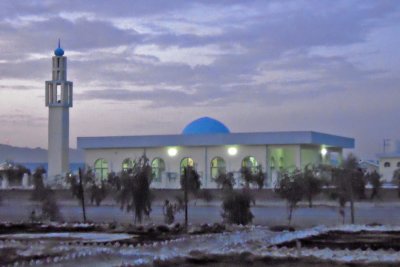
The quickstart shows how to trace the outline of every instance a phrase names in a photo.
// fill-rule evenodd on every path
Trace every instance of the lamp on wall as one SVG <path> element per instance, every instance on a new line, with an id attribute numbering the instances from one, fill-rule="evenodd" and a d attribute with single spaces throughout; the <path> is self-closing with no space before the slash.
<path id="1" fill-rule="evenodd" d="M 178 151 L 177 150 L 176 148 L 172 147 L 170 148 L 169 148 L 167 152 L 170 157 L 172 157 L 176 156 Z"/>
<path id="2" fill-rule="evenodd" d="M 228 150 L 228 154 L 232 156 L 236 155 L 238 151 L 236 147 L 229 147 Z"/>
<path id="3" fill-rule="evenodd" d="M 322 148 L 321 151 L 320 150 L 322 156 L 325 157 L 327 153 L 328 152 L 326 148 Z"/>

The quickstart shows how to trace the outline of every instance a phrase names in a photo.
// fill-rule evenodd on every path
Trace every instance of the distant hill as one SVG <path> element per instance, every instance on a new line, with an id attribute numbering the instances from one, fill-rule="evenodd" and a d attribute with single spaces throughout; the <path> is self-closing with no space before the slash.
<path id="1" fill-rule="evenodd" d="M 27 162 L 38 163 L 47 162 L 47 150 L 40 148 L 16 147 L 8 145 L 0 144 L 0 163 L 6 160 L 11 160 L 15 162 Z M 75 149 L 70 149 L 69 155 L 70 159 L 70 162 L 83 162 L 83 151 Z"/>

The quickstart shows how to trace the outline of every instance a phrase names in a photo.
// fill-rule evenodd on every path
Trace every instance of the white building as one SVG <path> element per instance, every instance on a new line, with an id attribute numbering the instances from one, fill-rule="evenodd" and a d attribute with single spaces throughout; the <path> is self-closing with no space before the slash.
<path id="1" fill-rule="evenodd" d="M 54 52 L 54 56 L 52 58 L 52 81 L 45 81 L 45 104 L 49 109 L 48 132 L 48 183 L 54 183 L 57 176 L 63 175 L 69 172 L 69 110 L 72 106 L 73 96 L 73 83 L 67 80 L 67 59 L 64 55 L 64 51 L 60 46 L 60 41 L 58 47 Z"/>
<path id="2" fill-rule="evenodd" d="M 271 186 L 276 178 L 277 172 L 283 168 L 288 169 L 303 168 L 308 164 L 339 164 L 342 159 L 343 148 L 354 148 L 354 139 L 311 131 L 285 132 L 263 132 L 231 133 L 223 123 L 211 118 L 203 117 L 192 122 L 184 128 L 181 134 L 171 135 L 125 136 L 95 137 L 77 137 L 78 148 L 84 149 L 85 164 L 94 169 L 98 178 L 106 178 L 109 172 L 117 172 L 132 167 L 136 159 L 145 154 L 150 160 L 152 165 L 154 178 L 152 186 L 156 188 L 179 188 L 179 179 L 183 166 L 190 165 L 195 167 L 200 174 L 203 188 L 216 188 L 216 183 L 212 180 L 221 172 L 235 172 L 239 181 L 239 170 L 244 166 L 254 169 L 260 166 L 267 175 L 267 186 Z"/>
<path id="3" fill-rule="evenodd" d="M 393 176 L 394 172 L 398 169 L 400 169 L 400 141 L 398 140 L 385 140 L 384 151 L 383 153 L 377 154 L 377 156 L 379 160 L 379 172 L 382 176 L 382 180 L 386 182 L 391 182 L 396 183 L 399 181 L 393 181 Z"/>

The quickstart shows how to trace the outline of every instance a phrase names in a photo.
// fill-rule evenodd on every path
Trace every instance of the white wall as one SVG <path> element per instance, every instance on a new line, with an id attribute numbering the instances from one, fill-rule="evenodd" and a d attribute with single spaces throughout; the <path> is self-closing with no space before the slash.
<path id="1" fill-rule="evenodd" d="M 382 180 L 383 180 L 386 182 L 392 182 L 393 174 L 395 170 L 400 168 L 400 157 L 394 157 L 392 158 L 381 158 L 379 161 L 379 172 L 382 176 Z M 386 167 L 384 166 L 385 162 L 389 162 L 390 163 L 390 167 Z M 398 181 L 393 181 L 393 182 L 397 182 Z"/>
<path id="2" fill-rule="evenodd" d="M 275 145 L 271 146 L 263 145 L 232 145 L 237 148 L 237 155 L 228 155 L 228 148 L 232 146 L 217 146 L 175 147 L 178 151 L 176 156 L 168 156 L 168 151 L 169 147 L 143 148 L 130 149 L 126 148 L 112 149 L 91 149 L 85 150 L 85 163 L 93 168 L 96 160 L 103 157 L 109 164 L 109 172 L 113 171 L 117 173 L 121 171 L 123 161 L 128 158 L 135 160 L 142 156 L 144 152 L 151 161 L 156 158 L 160 158 L 164 160 L 165 164 L 165 172 L 163 173 L 161 181 L 154 181 L 151 187 L 158 188 L 180 188 L 180 164 L 183 158 L 189 157 L 193 159 L 197 170 L 201 177 L 202 188 L 216 188 L 217 186 L 211 177 L 211 160 L 216 157 L 220 157 L 224 159 L 227 172 L 235 172 L 235 176 L 238 180 L 240 176 L 239 172 L 241 168 L 243 159 L 249 156 L 253 156 L 262 167 L 263 171 L 268 174 L 266 185 L 271 186 L 274 179 L 269 159 L 274 153 L 279 153 L 283 156 L 284 162 L 283 168 L 300 168 L 304 166 L 308 163 L 318 164 L 321 160 L 319 155 L 320 151 L 320 146 L 302 148 L 300 145 Z"/>
<path id="3" fill-rule="evenodd" d="M 50 180 L 50 183 L 54 182 L 54 177 L 58 175 L 67 173 L 69 169 L 69 112 L 68 108 L 64 107 L 50 107 L 49 110 L 48 140 L 48 176 Z"/>
<path id="4" fill-rule="evenodd" d="M 122 168 L 122 163 L 124 159 L 129 158 L 134 160 L 139 158 L 145 152 L 151 162 L 154 158 L 162 158 L 165 163 L 165 170 L 161 182 L 155 182 L 151 185 L 156 188 L 179 188 L 180 168 L 180 163 L 183 158 L 188 157 L 193 158 L 197 170 L 201 176 L 202 187 L 212 188 L 216 188 L 216 184 L 212 181 L 210 172 L 211 164 L 211 160 L 215 157 L 220 157 L 225 160 L 227 171 L 237 172 L 240 170 L 243 158 L 250 156 L 255 157 L 259 164 L 261 164 L 264 171 L 266 167 L 266 146 L 235 146 L 239 152 L 231 157 L 227 151 L 230 146 L 213 146 L 209 147 L 176 147 L 178 151 L 177 155 L 173 157 L 168 155 L 168 147 L 164 147 L 140 149 L 127 149 L 123 148 L 117 149 L 91 149 L 85 150 L 85 164 L 94 169 L 94 163 L 97 159 L 102 158 L 108 162 L 109 166 L 109 171 L 120 172 Z M 167 178 L 177 176 L 175 180 Z"/>

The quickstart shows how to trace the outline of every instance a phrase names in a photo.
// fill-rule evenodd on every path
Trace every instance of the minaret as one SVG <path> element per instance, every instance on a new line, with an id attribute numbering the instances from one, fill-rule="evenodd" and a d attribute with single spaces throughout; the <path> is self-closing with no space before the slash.
<path id="1" fill-rule="evenodd" d="M 64 55 L 64 51 L 60 46 L 60 39 L 58 45 L 54 52 L 54 56 L 52 58 L 52 80 L 45 82 L 45 100 L 46 105 L 49 109 L 48 134 L 48 183 L 53 184 L 56 176 L 66 174 L 69 170 L 69 108 L 72 107 L 73 97 L 73 83 L 67 80 L 67 59 Z"/>

